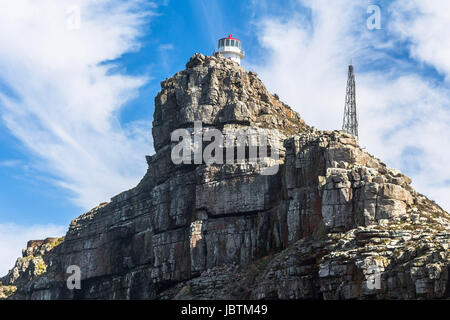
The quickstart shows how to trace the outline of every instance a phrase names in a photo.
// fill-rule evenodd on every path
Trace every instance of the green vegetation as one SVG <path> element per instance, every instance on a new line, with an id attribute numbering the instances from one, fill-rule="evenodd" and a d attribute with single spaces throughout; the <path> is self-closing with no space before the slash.
<path id="1" fill-rule="evenodd" d="M 9 286 L 5 287 L 6 289 L 4 291 L 4 293 L 7 297 L 13 294 L 17 289 L 17 287 L 13 286 Z"/>
<path id="2" fill-rule="evenodd" d="M 65 236 L 59 238 L 53 243 L 52 244 L 53 248 L 57 246 L 58 246 L 64 242 L 65 238 Z"/>
<path id="3" fill-rule="evenodd" d="M 0 284 L 0 300 L 3 299 L 5 299 L 12 295 L 17 290 L 16 286 L 1 286 Z"/>
<path id="4" fill-rule="evenodd" d="M 42 261 L 38 261 L 37 266 L 37 271 L 36 269 L 37 274 L 41 274 L 45 272 L 46 270 L 46 266 L 44 262 Z"/>

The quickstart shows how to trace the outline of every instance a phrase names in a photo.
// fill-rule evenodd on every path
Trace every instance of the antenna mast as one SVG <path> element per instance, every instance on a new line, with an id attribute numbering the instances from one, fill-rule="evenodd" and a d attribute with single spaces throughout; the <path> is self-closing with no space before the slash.
<path id="1" fill-rule="evenodd" d="M 358 124 L 356 108 L 355 85 L 355 79 L 353 69 L 353 65 L 350 63 L 348 71 L 348 76 L 346 93 L 344 114 L 343 123 L 342 129 L 349 133 L 353 135 L 358 139 Z"/>

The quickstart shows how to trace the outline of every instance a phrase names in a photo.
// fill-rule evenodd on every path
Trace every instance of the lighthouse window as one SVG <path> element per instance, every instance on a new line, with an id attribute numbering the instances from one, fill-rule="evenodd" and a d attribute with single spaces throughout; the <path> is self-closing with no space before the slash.
<path id="1" fill-rule="evenodd" d="M 228 39 L 226 39 L 226 41 L 225 45 L 228 46 L 230 45 L 230 40 Z"/>
<path id="2" fill-rule="evenodd" d="M 231 46 L 235 47 L 234 46 L 234 42 L 236 41 L 232 40 L 231 41 Z"/>

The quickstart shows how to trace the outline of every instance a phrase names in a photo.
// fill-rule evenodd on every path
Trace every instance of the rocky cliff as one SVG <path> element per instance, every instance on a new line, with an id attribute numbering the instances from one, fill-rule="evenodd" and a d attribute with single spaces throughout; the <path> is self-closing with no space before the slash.
<path id="1" fill-rule="evenodd" d="M 186 69 L 161 83 L 161 90 L 156 97 L 153 130 L 155 154 L 147 157 L 148 169 L 140 184 L 73 220 L 64 239 L 30 243 L 10 273 L 2 279 L 4 296 L 9 295 L 11 299 L 335 299 L 442 299 L 450 297 L 449 268 L 450 216 L 436 204 L 414 190 L 408 177 L 383 163 L 360 148 L 353 137 L 341 131 L 319 131 L 306 125 L 299 115 L 267 91 L 255 73 L 246 71 L 234 62 L 217 56 L 207 57 L 196 53 L 186 65 Z M 246 128 L 267 136 L 280 157 L 272 162 L 227 162 L 223 164 L 174 164 L 171 158 L 171 132 L 180 128 L 190 129 L 197 120 L 202 121 L 204 131 L 213 128 L 230 135 Z M 71 265 L 79 265 L 81 273 L 81 289 L 69 290 L 66 285 L 67 269 Z M 261 171 L 274 164 L 280 166 L 276 174 L 266 175 Z"/>

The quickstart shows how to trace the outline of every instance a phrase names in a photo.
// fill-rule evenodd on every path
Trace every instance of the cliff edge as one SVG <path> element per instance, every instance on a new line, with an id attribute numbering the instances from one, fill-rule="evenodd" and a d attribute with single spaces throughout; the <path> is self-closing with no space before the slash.
<path id="1" fill-rule="evenodd" d="M 148 170 L 139 184 L 73 220 L 65 238 L 31 243 L 9 274 L 1 279 L 0 293 L 12 299 L 447 299 L 450 295 L 449 271 L 450 215 L 411 187 L 411 179 L 362 150 L 352 136 L 342 131 L 319 131 L 306 125 L 299 115 L 266 89 L 255 73 L 246 71 L 236 63 L 220 57 L 195 54 L 186 65 L 186 69 L 161 83 L 161 90 L 156 97 L 153 130 L 155 154 L 147 157 Z M 192 130 L 195 121 L 202 121 L 203 133 L 213 128 L 228 136 L 249 129 L 268 138 L 279 157 L 269 162 L 252 162 L 248 157 L 241 163 L 232 161 L 221 164 L 173 164 L 171 133 L 177 129 Z M 69 290 L 66 285 L 67 267 L 77 265 L 81 273 L 81 289 Z M 262 170 L 274 165 L 278 166 L 273 175 L 262 174 Z"/>

